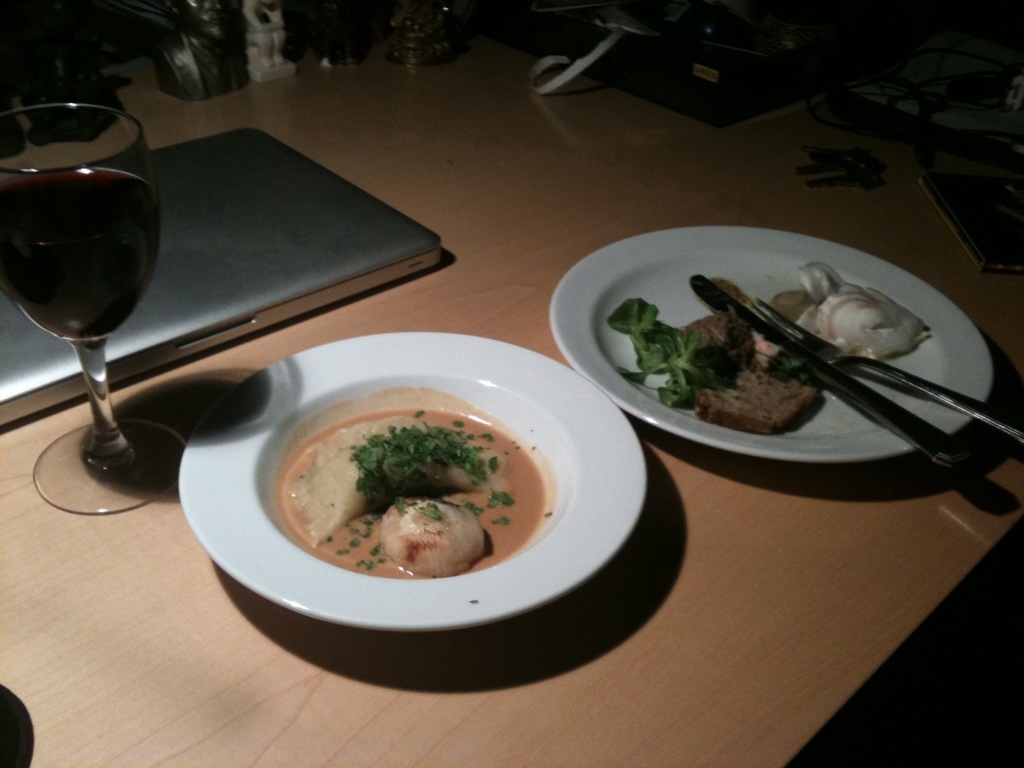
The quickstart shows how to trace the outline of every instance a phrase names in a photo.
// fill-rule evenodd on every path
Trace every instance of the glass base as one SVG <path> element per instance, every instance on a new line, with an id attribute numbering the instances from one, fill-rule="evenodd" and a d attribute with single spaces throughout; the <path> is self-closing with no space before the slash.
<path id="1" fill-rule="evenodd" d="M 138 508 L 157 499 L 175 486 L 185 442 L 177 433 L 163 425 L 141 420 L 125 420 L 118 425 L 134 451 L 134 457 L 123 465 L 104 468 L 94 466 L 85 460 L 84 451 L 91 434 L 91 426 L 86 426 L 66 434 L 49 445 L 38 458 L 34 472 L 34 480 L 38 491 L 47 502 L 64 511 L 82 514 L 110 514 Z"/>

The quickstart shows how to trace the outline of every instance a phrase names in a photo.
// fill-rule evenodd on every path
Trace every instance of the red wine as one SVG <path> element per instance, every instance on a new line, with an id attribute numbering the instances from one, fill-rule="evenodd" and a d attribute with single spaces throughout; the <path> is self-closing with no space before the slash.
<path id="1" fill-rule="evenodd" d="M 139 177 L 112 170 L 91 170 L 20 176 L 0 184 L 0 286 L 39 326 L 65 339 L 86 339 L 104 337 L 122 323 L 135 306 L 148 283 L 155 264 L 158 233 L 158 218 L 155 192 Z"/>

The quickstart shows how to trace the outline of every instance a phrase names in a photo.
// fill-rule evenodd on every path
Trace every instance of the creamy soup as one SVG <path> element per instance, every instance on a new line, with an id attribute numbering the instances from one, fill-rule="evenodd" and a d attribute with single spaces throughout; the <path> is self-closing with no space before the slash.
<path id="1" fill-rule="evenodd" d="M 394 389 L 361 400 L 356 408 L 340 408 L 337 413 L 359 412 L 296 440 L 280 470 L 276 482 L 276 498 L 283 522 L 295 541 L 320 559 L 352 571 L 393 578 L 417 578 L 390 561 L 381 544 L 379 531 L 382 515 L 393 499 L 376 500 L 361 514 L 333 528 L 311 520 L 309 510 L 299 500 L 311 480 L 311 473 L 330 471 L 334 478 L 314 477 L 312 481 L 327 483 L 328 497 L 336 491 L 329 484 L 339 475 L 358 472 L 352 459 L 354 450 L 366 442 L 353 442 L 353 435 L 361 435 L 363 430 L 379 434 L 390 425 L 418 425 L 442 429 L 479 450 L 492 470 L 492 477 L 469 490 L 417 490 L 413 495 L 437 498 L 467 507 L 475 514 L 486 535 L 485 554 L 469 571 L 481 570 L 506 560 L 525 546 L 551 515 L 554 496 L 544 460 L 533 446 L 521 442 L 505 426 L 452 396 L 430 390 Z M 418 405 L 374 410 L 374 405 L 387 406 L 411 402 Z"/>

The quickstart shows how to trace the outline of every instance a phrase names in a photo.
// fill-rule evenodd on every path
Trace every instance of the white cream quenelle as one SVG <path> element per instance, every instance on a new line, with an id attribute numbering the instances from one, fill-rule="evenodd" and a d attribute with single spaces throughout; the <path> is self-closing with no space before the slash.
<path id="1" fill-rule="evenodd" d="M 391 561 L 411 574 L 427 577 L 445 577 L 465 572 L 485 554 L 486 536 L 475 514 L 465 507 L 440 500 L 425 498 L 401 499 L 390 507 L 382 518 L 380 530 L 380 542 L 385 553 Z"/>
<path id="2" fill-rule="evenodd" d="M 799 324 L 850 353 L 881 359 L 895 357 L 910 352 L 929 335 L 924 321 L 877 289 L 863 287 L 846 282 L 828 265 L 813 261 L 800 267 L 800 277 L 807 298 L 796 319 Z"/>

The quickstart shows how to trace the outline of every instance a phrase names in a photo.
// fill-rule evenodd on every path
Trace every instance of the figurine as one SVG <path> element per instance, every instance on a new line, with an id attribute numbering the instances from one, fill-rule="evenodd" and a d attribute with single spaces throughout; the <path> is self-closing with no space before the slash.
<path id="1" fill-rule="evenodd" d="M 296 70 L 295 64 L 283 57 L 286 34 L 281 4 L 281 0 L 243 0 L 242 12 L 247 26 L 246 39 L 247 69 L 250 79 L 259 82 L 285 77 L 294 74 Z"/>
<path id="2" fill-rule="evenodd" d="M 441 64 L 452 60 L 456 57 L 455 36 L 452 29 L 454 18 L 444 3 L 439 0 L 399 0 L 392 22 L 395 31 L 390 41 L 387 56 L 389 61 L 411 66 Z"/>
<path id="3" fill-rule="evenodd" d="M 158 86 L 165 92 L 184 100 L 199 100 L 221 95 L 242 87 L 248 82 L 245 59 L 245 52 L 241 38 L 241 24 L 237 9 L 228 7 L 226 0 L 172 0 L 177 16 L 176 29 L 158 44 L 154 57 Z"/>

